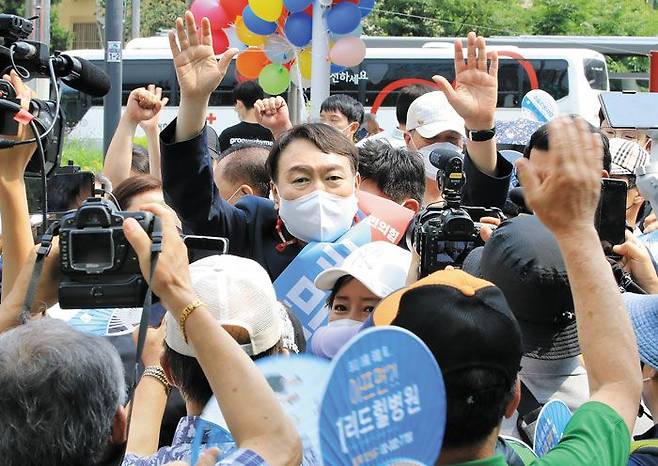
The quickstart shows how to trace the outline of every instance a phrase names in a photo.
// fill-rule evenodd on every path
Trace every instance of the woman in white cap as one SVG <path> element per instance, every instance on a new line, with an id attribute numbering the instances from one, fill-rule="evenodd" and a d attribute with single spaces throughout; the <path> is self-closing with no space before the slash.
<path id="1" fill-rule="evenodd" d="M 404 287 L 411 261 L 411 253 L 388 242 L 379 241 L 364 245 L 352 252 L 340 266 L 325 270 L 316 277 L 315 285 L 318 289 L 330 291 L 326 306 L 329 310 L 328 325 L 318 328 L 311 339 L 311 352 L 317 355 L 330 358 L 353 336 L 357 333 L 379 302 L 382 299 L 398 289 Z"/>

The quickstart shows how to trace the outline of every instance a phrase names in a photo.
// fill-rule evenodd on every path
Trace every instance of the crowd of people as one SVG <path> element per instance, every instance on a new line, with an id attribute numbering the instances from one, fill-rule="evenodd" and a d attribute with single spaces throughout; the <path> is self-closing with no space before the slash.
<path id="1" fill-rule="evenodd" d="M 445 384 L 447 413 L 443 443 L 434 447 L 440 465 L 658 465 L 658 432 L 651 416 L 658 414 L 658 299 L 658 266 L 639 237 L 657 228 L 656 218 L 637 188 L 635 172 L 648 161 L 645 138 L 616 131 L 603 121 L 600 130 L 577 116 L 561 116 L 536 130 L 516 165 L 502 156 L 495 142 L 498 58 L 474 32 L 455 44 L 455 82 L 436 75 L 435 87 L 415 85 L 400 90 L 397 102 L 397 129 L 383 132 L 359 102 L 346 95 L 333 95 L 321 104 L 320 121 L 292 126 L 284 98 L 266 96 L 255 81 L 239 83 L 232 94 L 240 123 L 218 134 L 205 123 L 210 95 L 220 84 L 238 51 L 232 48 L 216 59 L 209 20 L 198 22 L 188 11 L 169 36 L 181 96 L 177 118 L 160 131 L 159 114 L 168 101 L 155 85 L 132 91 L 96 182 L 121 211 L 147 212 L 159 217 L 159 236 L 149 235 L 133 217 L 123 221 L 123 234 L 137 255 L 142 275 L 160 301 L 149 310 L 161 319 L 147 330 L 136 380 L 134 337 L 95 337 L 48 316 L 48 309 L 57 304 L 62 250 L 56 237 L 45 257 L 36 244 L 22 176 L 37 146 L 24 144 L 0 150 L 0 215 L 2 222 L 2 290 L 0 312 L 0 456 L 5 465 L 108 465 L 145 466 L 190 464 L 192 446 L 204 407 L 215 396 L 234 446 L 229 452 L 209 447 L 195 465 L 306 465 L 299 433 L 254 362 L 266 357 L 290 359 L 303 352 L 330 360 L 366 327 L 397 326 L 422 339 L 438 364 Z M 462 205 L 498 209 L 502 216 L 479 218 L 479 245 L 461 262 L 421 277 L 414 235 L 392 234 L 393 216 L 402 213 L 406 229 L 414 229 L 413 215 L 444 202 L 444 185 L 432 154 L 445 150 L 463 159 Z M 311 278 L 309 283 L 323 296 L 321 316 L 314 324 L 287 302 L 281 283 L 291 269 L 306 271 L 305 251 L 316 243 L 336 243 L 362 225 L 374 198 L 383 205 L 373 229 L 381 232 Z M 563 400 L 574 413 L 558 445 L 541 458 L 525 464 L 506 439 L 515 438 L 531 444 L 539 411 L 551 398 Z M 625 242 L 604 250 L 595 225 L 603 178 L 622 180 L 627 185 Z M 228 238 L 228 252 L 191 261 L 180 234 Z M 75 210 L 91 194 L 78 185 L 50 191 L 49 205 Z M 32 95 L 14 71 L 3 78 L 12 82 L 25 109 Z M 148 150 L 132 145 L 138 125 L 147 133 Z M 24 142 L 33 135 L 23 123 L 14 139 Z M 635 285 L 630 293 L 620 275 Z M 356 141 L 362 127 L 369 136 Z"/>

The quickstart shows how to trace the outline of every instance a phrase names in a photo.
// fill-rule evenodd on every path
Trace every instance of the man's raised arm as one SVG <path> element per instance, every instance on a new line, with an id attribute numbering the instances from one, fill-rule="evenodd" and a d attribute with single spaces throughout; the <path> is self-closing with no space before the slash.
<path id="1" fill-rule="evenodd" d="M 545 160 L 548 169 L 539 171 L 529 160 L 522 159 L 517 164 L 521 181 L 524 186 L 527 204 L 556 237 L 566 266 L 574 302 L 580 346 L 587 371 L 591 400 L 602 402 L 613 408 L 623 418 L 631 433 L 637 416 L 642 383 L 638 353 L 633 330 L 610 266 L 605 257 L 594 224 L 594 216 L 600 195 L 603 151 L 600 138 L 589 130 L 586 122 L 580 119 L 561 118 L 551 123 L 549 130 L 549 150 Z"/>

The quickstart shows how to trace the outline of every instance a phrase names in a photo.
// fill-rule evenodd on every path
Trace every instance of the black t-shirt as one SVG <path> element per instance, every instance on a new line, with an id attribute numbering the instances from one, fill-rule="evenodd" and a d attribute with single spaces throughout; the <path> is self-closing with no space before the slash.
<path id="1" fill-rule="evenodd" d="M 230 147 L 231 145 L 243 142 L 252 142 L 261 143 L 266 147 L 271 147 L 274 139 L 270 130 L 256 123 L 241 122 L 236 125 L 225 129 L 219 137 L 220 151 L 224 151 Z"/>

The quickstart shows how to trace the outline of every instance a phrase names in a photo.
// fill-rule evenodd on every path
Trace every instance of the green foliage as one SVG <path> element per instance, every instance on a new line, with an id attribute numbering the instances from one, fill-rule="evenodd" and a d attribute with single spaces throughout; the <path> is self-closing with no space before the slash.
<path id="1" fill-rule="evenodd" d="M 103 157 L 102 150 L 83 141 L 70 140 L 65 143 L 62 155 L 62 165 L 66 165 L 67 160 L 72 160 L 74 164 L 79 166 L 84 170 L 88 170 L 97 173 L 101 171 L 103 163 Z"/>
<path id="2" fill-rule="evenodd" d="M 650 36 L 658 35 L 658 12 L 650 7 L 645 0 L 625 0 L 621 3 L 599 0 L 491 0 L 484 2 L 480 0 L 462 0 L 458 2 L 451 0 L 378 0 L 373 13 L 365 19 L 365 33 L 372 35 L 409 36 L 462 36 L 472 29 L 484 36 L 529 34 L 548 35 L 638 35 Z"/>

